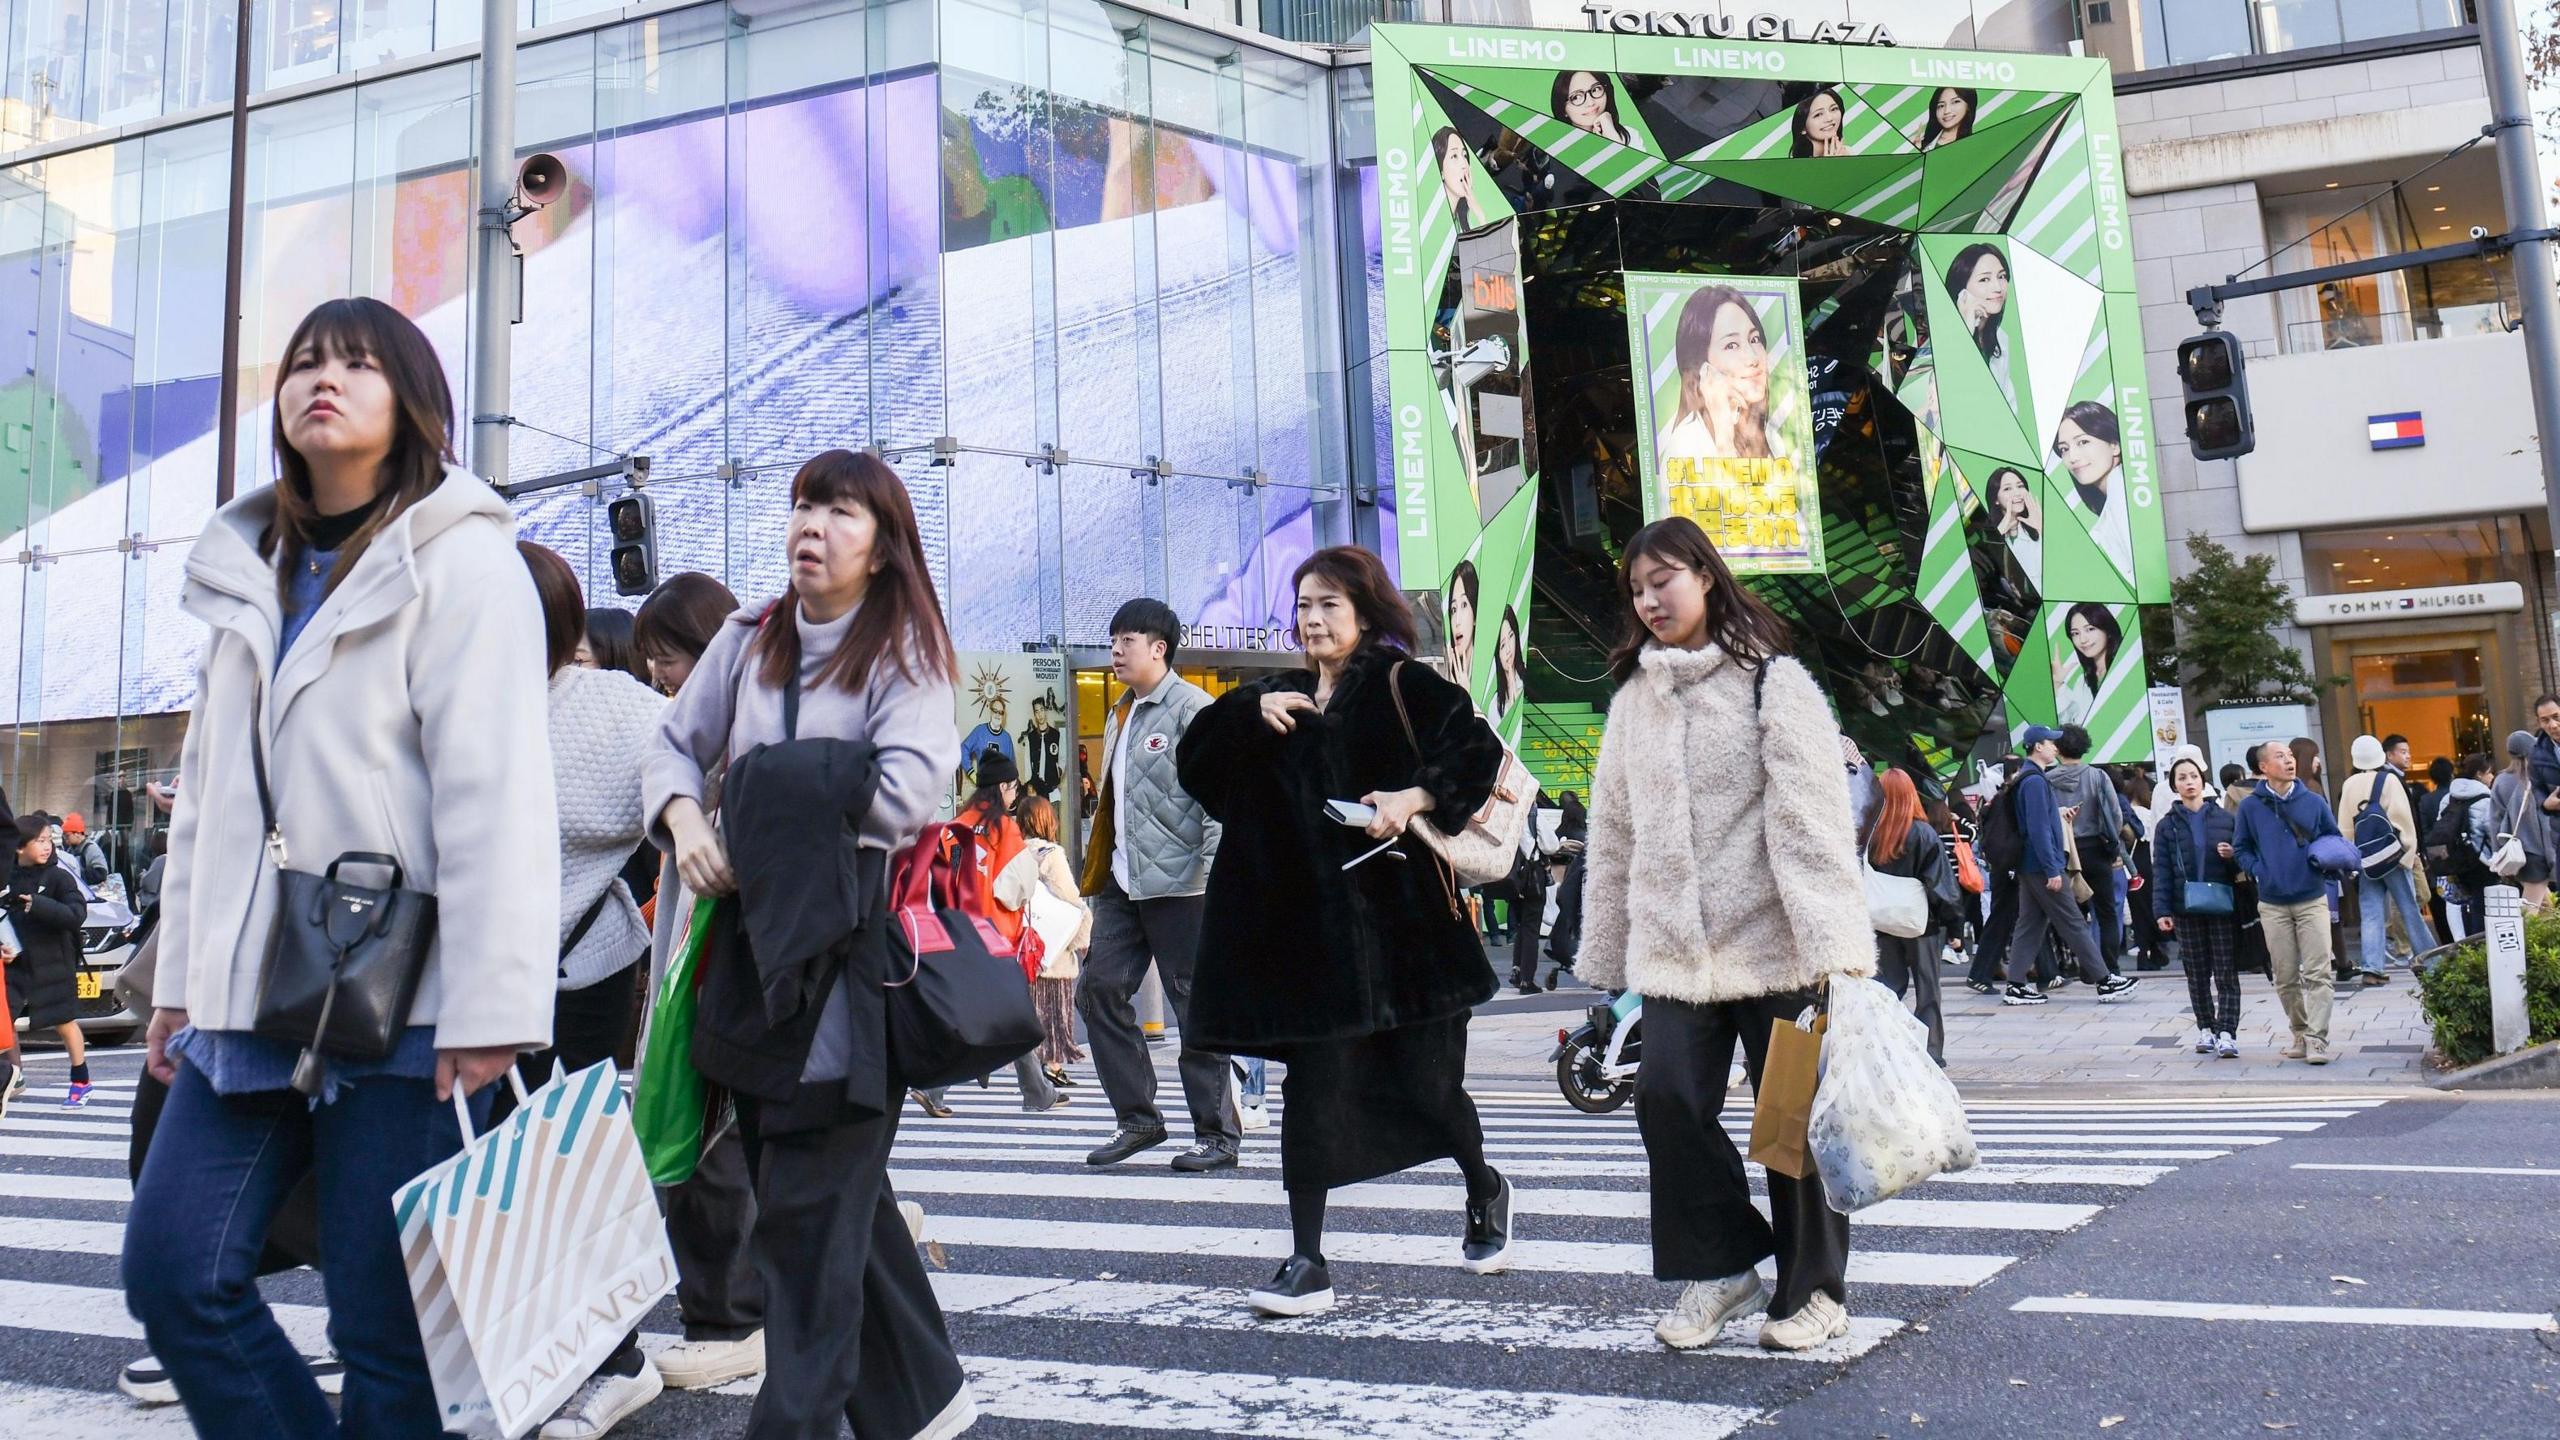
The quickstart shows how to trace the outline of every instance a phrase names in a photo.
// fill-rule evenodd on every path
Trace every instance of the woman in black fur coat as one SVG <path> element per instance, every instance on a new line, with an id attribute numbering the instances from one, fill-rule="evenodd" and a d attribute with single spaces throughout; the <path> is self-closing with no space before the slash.
<path id="1" fill-rule="evenodd" d="M 1248 1299 L 1264 1315 L 1306 1315 L 1330 1308 L 1334 1298 L 1321 1246 L 1327 1191 L 1442 1158 L 1454 1158 L 1468 1181 L 1463 1267 L 1483 1275 L 1507 1268 L 1512 1190 L 1485 1161 L 1479 1117 L 1463 1088 L 1468 1011 L 1494 993 L 1494 978 L 1447 867 L 1407 829 L 1425 823 L 1454 835 L 1492 792 L 1502 748 L 1463 690 L 1408 657 L 1417 640 L 1412 615 L 1376 555 L 1342 546 L 1312 556 L 1295 575 L 1298 637 L 1315 670 L 1273 675 L 1225 694 L 1195 719 L 1176 754 L 1181 783 L 1225 828 L 1210 877 L 1192 1000 L 1189 1044 L 1283 1061 L 1290 1122 L 1282 1128 L 1282 1164 L 1296 1253 Z M 1366 825 L 1341 824 L 1326 814 L 1329 800 L 1375 807 Z"/>

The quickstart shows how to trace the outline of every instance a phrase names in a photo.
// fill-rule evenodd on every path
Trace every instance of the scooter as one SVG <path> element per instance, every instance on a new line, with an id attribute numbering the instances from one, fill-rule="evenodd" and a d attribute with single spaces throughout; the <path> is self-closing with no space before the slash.
<path id="1" fill-rule="evenodd" d="M 1557 1046 L 1550 1057 L 1556 1068 L 1557 1084 L 1567 1102 L 1583 1114 L 1605 1114 L 1622 1107 L 1634 1093 L 1641 1054 L 1641 996 L 1629 991 L 1591 1009 L 1583 1025 L 1570 1031 L 1559 1029 Z"/>

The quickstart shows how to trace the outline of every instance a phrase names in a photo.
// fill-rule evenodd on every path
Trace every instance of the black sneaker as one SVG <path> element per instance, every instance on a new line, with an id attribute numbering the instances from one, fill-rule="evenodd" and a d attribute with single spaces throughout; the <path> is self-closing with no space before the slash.
<path id="1" fill-rule="evenodd" d="M 1121 1129 L 1109 1142 L 1089 1153 L 1086 1158 L 1089 1165 L 1105 1166 L 1119 1163 L 1138 1153 L 1166 1142 L 1169 1137 L 1167 1131 L 1160 1127 L 1150 1130 Z"/>
<path id="2" fill-rule="evenodd" d="M 1472 1274 L 1487 1275 L 1500 1273 L 1508 1268 L 1513 1200 L 1513 1190 L 1506 1177 L 1498 1177 L 1498 1189 L 1493 1196 L 1481 1204 L 1470 1202 L 1466 1207 L 1466 1228 L 1462 1251 L 1462 1268 Z"/>
<path id="3" fill-rule="evenodd" d="M 2000 987 L 1990 982 L 1975 980 L 1968 980 L 1965 984 L 1965 988 L 1977 994 L 1988 995 L 1995 993 Z"/>
<path id="4" fill-rule="evenodd" d="M 2030 985 L 2011 984 L 2005 988 L 2002 1002 L 2004 1006 L 2022 1006 L 2041 1005 L 2047 1003 L 2048 997 L 2040 988 Z"/>
<path id="5" fill-rule="evenodd" d="M 1238 1163 L 1237 1150 L 1215 1140 L 1204 1140 L 1174 1157 L 1171 1162 L 1171 1169 L 1187 1173 L 1199 1173 L 1235 1167 Z"/>
<path id="6" fill-rule="evenodd" d="M 1334 1307 L 1334 1294 L 1326 1266 L 1321 1261 L 1294 1254 L 1280 1267 L 1271 1280 L 1249 1292 L 1248 1303 L 1256 1312 L 1273 1317 L 1297 1317 L 1321 1313 Z"/>
<path id="7" fill-rule="evenodd" d="M 2140 981 L 2135 975 L 2117 974 L 2095 986 L 2099 1000 L 2109 1000 L 2115 998 L 2134 988 Z"/>

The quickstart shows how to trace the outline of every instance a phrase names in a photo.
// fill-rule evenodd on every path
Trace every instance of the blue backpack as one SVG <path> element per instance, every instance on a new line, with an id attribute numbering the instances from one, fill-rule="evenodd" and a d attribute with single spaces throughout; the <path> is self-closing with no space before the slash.
<path id="1" fill-rule="evenodd" d="M 2381 881 L 2402 864 L 2407 847 L 2382 806 L 2384 783 L 2399 783 L 2396 774 L 2383 770 L 2375 772 L 2375 780 L 2366 800 L 2359 805 L 2353 820 L 2353 838 L 2359 857 L 2359 868 L 2366 878 Z"/>

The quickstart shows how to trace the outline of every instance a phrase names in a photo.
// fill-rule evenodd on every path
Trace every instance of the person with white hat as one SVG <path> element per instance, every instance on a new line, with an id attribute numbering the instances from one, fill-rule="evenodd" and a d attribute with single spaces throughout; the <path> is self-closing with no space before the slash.
<path id="1" fill-rule="evenodd" d="M 2364 816 L 2369 812 L 2385 817 L 2400 847 L 2396 862 L 2379 880 L 2367 872 L 2356 879 L 2361 916 L 2358 966 L 2365 986 L 2387 984 L 2386 905 L 2397 907 L 2415 953 L 2434 948 L 2437 939 L 2419 902 L 2421 850 L 2410 790 L 2400 774 L 2386 765 L 2386 749 L 2377 737 L 2364 733 L 2351 742 L 2350 755 L 2354 772 L 2342 785 L 2336 810 L 2361 843 Z"/>

